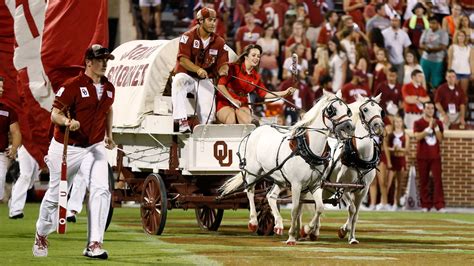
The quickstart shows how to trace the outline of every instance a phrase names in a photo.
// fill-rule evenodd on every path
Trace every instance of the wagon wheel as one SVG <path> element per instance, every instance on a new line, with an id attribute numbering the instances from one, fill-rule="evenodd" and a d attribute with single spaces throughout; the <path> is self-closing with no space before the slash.
<path id="1" fill-rule="evenodd" d="M 275 223 L 273 213 L 272 215 L 271 209 L 267 201 L 265 200 L 266 201 L 259 206 L 258 206 L 257 210 L 258 214 L 257 218 L 258 220 L 258 225 L 257 234 L 263 236 L 270 236 L 274 234 L 274 227 Z"/>
<path id="2" fill-rule="evenodd" d="M 144 230 L 147 234 L 154 235 L 159 235 L 162 233 L 165 226 L 167 213 L 167 194 L 165 185 L 161 177 L 157 174 L 150 174 L 146 179 L 143 185 L 143 190 L 140 199 L 141 205 L 140 209 L 141 211 L 142 225 Z"/>
<path id="3" fill-rule="evenodd" d="M 223 216 L 224 210 L 222 209 L 213 209 L 206 206 L 203 206 L 205 207 L 195 209 L 196 219 L 201 229 L 211 231 L 217 231 L 221 223 Z"/>
<path id="4" fill-rule="evenodd" d="M 112 196 L 111 197 L 109 210 L 106 223 L 105 231 L 107 231 L 108 228 L 111 222 L 114 210 L 113 205 L 113 198 L 112 198 L 115 185 L 115 181 L 112 169 L 110 165 L 108 165 L 108 173 L 109 187 L 109 191 L 110 191 Z"/>

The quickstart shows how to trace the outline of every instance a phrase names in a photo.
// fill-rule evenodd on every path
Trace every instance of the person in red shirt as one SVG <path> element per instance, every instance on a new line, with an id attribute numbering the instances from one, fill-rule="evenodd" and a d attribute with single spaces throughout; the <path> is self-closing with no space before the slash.
<path id="1" fill-rule="evenodd" d="M 357 24 L 361 31 L 365 32 L 365 23 L 363 14 L 366 4 L 364 0 L 343 0 L 343 8 L 347 15 L 350 15 L 355 23 Z"/>
<path id="2" fill-rule="evenodd" d="M 15 111 L 4 104 L 0 100 L 0 202 L 4 196 L 4 188 L 7 170 L 8 170 L 9 160 L 10 159 L 14 160 L 16 157 L 17 151 L 21 144 L 21 135 L 18 121 L 18 117 Z M 3 77 L 0 77 L 0 98 L 2 97 L 4 89 L 3 88 Z M 12 146 L 8 149 L 9 143 L 8 134 L 10 131 L 12 138 Z"/>
<path id="3" fill-rule="evenodd" d="M 407 32 L 413 45 L 416 49 L 420 49 L 420 42 L 421 36 L 424 30 L 429 30 L 429 24 L 428 19 L 426 15 L 426 7 L 419 1 L 414 7 L 412 11 L 414 15 L 410 19 L 405 21 L 403 25 L 403 30 Z"/>
<path id="4" fill-rule="evenodd" d="M 462 128 L 464 128 L 466 123 L 465 120 L 465 111 L 466 109 L 465 102 L 467 102 L 466 96 L 463 91 L 457 83 L 456 71 L 449 69 L 446 74 L 446 80 L 447 82 L 439 86 L 435 94 L 435 104 L 445 128 L 448 128 L 452 125 L 458 125 Z"/>
<path id="5" fill-rule="evenodd" d="M 172 94 L 173 118 L 179 122 L 179 133 L 189 133 L 191 130 L 188 120 L 186 109 L 187 94 L 192 93 L 196 95 L 196 105 L 198 117 L 201 123 L 213 122 L 215 117 L 214 98 L 214 94 L 215 86 L 212 79 L 227 75 L 228 71 L 228 49 L 223 38 L 215 34 L 216 24 L 216 11 L 212 9 L 204 7 L 196 15 L 199 24 L 194 28 L 182 35 L 179 42 L 179 47 L 172 85 Z"/>
<path id="6" fill-rule="evenodd" d="M 332 10 L 327 13 L 326 14 L 325 19 L 326 23 L 323 24 L 320 31 L 317 41 L 317 45 L 318 47 L 322 46 L 326 46 L 326 48 L 328 43 L 335 35 L 337 30 L 337 26 L 339 19 L 339 15 L 334 11 Z"/>
<path id="7" fill-rule="evenodd" d="M 218 82 L 219 93 L 217 95 L 217 118 L 221 123 L 228 124 L 250 124 L 252 120 L 251 112 L 248 103 L 248 93 L 255 92 L 262 98 L 270 98 L 283 97 L 292 93 L 296 90 L 291 87 L 284 91 L 269 93 L 261 88 L 265 88 L 262 80 L 258 71 L 262 49 L 259 45 L 248 45 L 235 63 L 230 64 L 229 69 L 229 74 L 225 76 L 221 76 Z"/>
<path id="8" fill-rule="evenodd" d="M 36 225 L 35 242 L 33 248 L 33 255 L 37 257 L 46 257 L 48 253 L 48 245 L 47 236 L 54 231 L 58 225 L 58 204 L 61 169 L 66 126 L 70 131 L 67 146 L 67 176 L 69 186 L 73 181 L 73 177 L 82 171 L 84 162 L 92 162 L 90 168 L 88 184 L 89 195 L 88 212 L 88 243 L 82 255 L 93 258 L 107 259 L 108 255 L 106 250 L 102 249 L 105 227 L 111 199 L 108 180 L 108 166 L 106 148 L 111 149 L 115 146 L 112 134 L 112 124 L 113 118 L 112 105 L 114 101 L 115 87 L 104 77 L 108 60 L 114 59 L 109 50 L 98 44 L 94 44 L 85 51 L 85 71 L 65 82 L 56 95 L 51 114 L 51 119 L 54 126 L 54 136 L 49 147 L 48 155 L 44 158 L 50 173 L 49 187 L 41 203 L 39 215 Z"/>
<path id="9" fill-rule="evenodd" d="M 255 19 L 252 13 L 249 12 L 244 15 L 245 22 L 244 26 L 239 27 L 235 35 L 235 39 L 236 53 L 241 54 L 246 46 L 250 44 L 255 44 L 259 38 L 263 36 L 264 32 L 263 28 L 255 24 Z"/>
<path id="10" fill-rule="evenodd" d="M 444 212 L 445 202 L 441 176 L 442 172 L 442 167 L 440 146 L 443 136 L 443 127 L 442 122 L 434 117 L 435 109 L 434 102 L 424 102 L 423 117 L 415 122 L 413 130 L 417 141 L 417 151 L 416 156 L 419 175 L 419 186 L 421 205 L 424 211 L 428 211 L 434 207 L 440 212 Z M 430 180 L 430 173 L 431 171 L 433 189 L 429 188 Z M 434 191 L 432 195 L 430 195 L 430 190 Z"/>
<path id="11" fill-rule="evenodd" d="M 423 88 L 422 83 L 424 79 L 423 72 L 417 69 L 411 72 L 411 76 L 412 82 L 404 85 L 402 88 L 402 94 L 404 105 L 404 110 L 405 114 L 404 119 L 405 126 L 409 129 L 412 129 L 414 121 L 420 119 L 422 115 L 423 103 L 430 100 L 425 88 Z"/>
<path id="12" fill-rule="evenodd" d="M 357 94 L 365 97 L 370 97 L 371 95 L 369 88 L 366 86 L 367 76 L 362 71 L 358 70 L 357 70 L 353 73 L 353 77 L 350 83 L 345 84 L 341 90 L 343 100 L 348 104 L 352 103 L 356 101 L 356 96 Z"/>
<path id="13" fill-rule="evenodd" d="M 397 115 L 398 111 L 400 107 L 401 109 L 403 100 L 402 97 L 401 85 L 397 81 L 397 69 L 393 66 L 389 68 L 387 76 L 387 81 L 380 84 L 376 87 L 373 94 L 375 95 L 382 94 L 381 99 L 379 103 L 380 105 L 385 111 L 389 115 Z"/>

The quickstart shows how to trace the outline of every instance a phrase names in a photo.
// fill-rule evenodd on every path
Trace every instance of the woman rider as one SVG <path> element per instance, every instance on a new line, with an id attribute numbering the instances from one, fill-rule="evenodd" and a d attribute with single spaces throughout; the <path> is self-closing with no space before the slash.
<path id="1" fill-rule="evenodd" d="M 262 98 L 268 99 L 271 98 L 284 97 L 293 93 L 296 89 L 291 87 L 283 91 L 269 93 L 265 90 L 258 88 L 260 87 L 265 89 L 264 85 L 258 72 L 258 68 L 262 51 L 261 45 L 252 44 L 245 47 L 244 51 L 235 62 L 229 65 L 228 75 L 220 77 L 218 83 L 218 88 L 220 93 L 217 94 L 217 112 L 216 116 L 218 121 L 225 124 L 250 124 L 252 120 L 252 116 L 248 103 L 248 94 L 254 91 Z"/>

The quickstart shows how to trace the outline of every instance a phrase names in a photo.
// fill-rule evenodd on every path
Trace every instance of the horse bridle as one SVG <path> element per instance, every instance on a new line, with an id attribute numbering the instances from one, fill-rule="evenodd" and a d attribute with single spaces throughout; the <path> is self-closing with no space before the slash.
<path id="1" fill-rule="evenodd" d="M 372 130 L 370 126 L 374 119 L 380 118 L 383 122 L 383 118 L 385 117 L 385 112 L 378 102 L 372 99 L 368 99 L 366 102 L 359 107 L 359 116 L 361 120 L 361 122 L 369 133 L 370 136 L 372 136 L 376 135 Z M 369 119 L 369 121 L 366 121 L 364 112 L 363 111 L 363 107 L 371 102 L 373 106 L 374 102 L 377 105 L 382 109 L 381 114 L 381 115 L 376 114 Z"/>
<path id="2" fill-rule="evenodd" d="M 348 106 L 343 100 L 337 97 L 334 99 L 324 108 L 323 113 L 323 123 L 326 127 L 331 133 L 336 134 L 336 129 L 340 124 L 344 123 L 349 120 L 352 115 L 351 109 Z M 337 110 L 333 105 L 333 104 L 337 102 L 341 103 L 347 107 L 347 114 L 345 114 L 338 118 L 335 119 L 332 117 L 336 116 Z M 332 128 L 328 127 L 326 123 L 326 119 L 328 119 L 332 124 Z M 344 118 L 348 118 L 344 120 L 343 121 Z"/>

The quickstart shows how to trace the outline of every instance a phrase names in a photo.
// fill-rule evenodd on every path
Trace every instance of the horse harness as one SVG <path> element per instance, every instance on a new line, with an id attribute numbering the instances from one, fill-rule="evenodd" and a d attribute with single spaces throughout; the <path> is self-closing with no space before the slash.
<path id="1" fill-rule="evenodd" d="M 344 142 L 341 154 L 341 163 L 356 170 L 358 175 L 358 182 L 362 184 L 362 178 L 368 173 L 374 169 L 376 169 L 378 164 L 380 160 L 380 145 L 373 139 L 374 153 L 372 159 L 367 161 L 360 158 L 356 145 L 356 138 L 354 137 L 344 141 Z"/>

